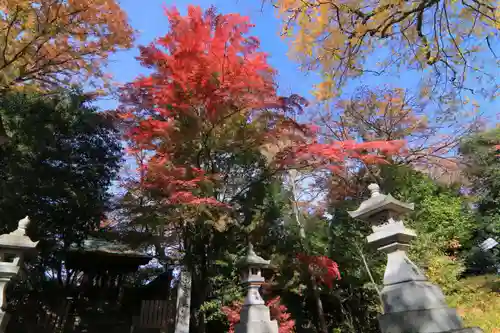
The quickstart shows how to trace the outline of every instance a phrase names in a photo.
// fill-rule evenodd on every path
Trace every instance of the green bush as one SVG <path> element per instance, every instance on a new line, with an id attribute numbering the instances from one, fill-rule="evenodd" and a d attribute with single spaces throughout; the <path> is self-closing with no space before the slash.
<path id="1" fill-rule="evenodd" d="M 460 291 L 460 287 L 459 278 L 461 274 L 465 269 L 463 262 L 457 259 L 453 259 L 447 256 L 443 255 L 438 255 L 433 258 L 428 262 L 428 266 L 426 272 L 428 279 L 433 282 L 439 285 L 444 293 L 448 295 Z"/>

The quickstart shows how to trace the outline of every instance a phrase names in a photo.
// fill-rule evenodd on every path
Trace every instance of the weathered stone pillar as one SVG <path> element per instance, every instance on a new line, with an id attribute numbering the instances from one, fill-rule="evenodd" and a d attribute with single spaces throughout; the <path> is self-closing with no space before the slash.
<path id="1" fill-rule="evenodd" d="M 428 281 L 426 277 L 420 270 L 408 257 L 406 253 L 411 240 L 416 237 L 416 233 L 412 230 L 405 227 L 400 216 L 413 210 L 414 205 L 400 202 L 390 195 L 381 194 L 378 184 L 372 184 L 368 187 L 371 192 L 371 198 L 363 202 L 358 209 L 349 213 L 351 217 L 366 221 L 372 224 L 373 233 L 367 237 L 368 242 L 387 254 L 387 265 L 384 276 L 384 284 L 381 294 L 384 312 L 379 318 L 379 325 L 383 333 L 406 333 L 483 332 L 478 328 L 464 328 L 460 318 L 454 309 L 448 307 L 441 289 Z"/>
<path id="2" fill-rule="evenodd" d="M 177 288 L 176 316 L 174 333 L 189 333 L 190 321 L 190 316 L 191 312 L 190 309 L 191 303 L 192 281 L 192 276 L 190 271 L 185 267 L 181 267 L 180 278 Z"/>
<path id="3" fill-rule="evenodd" d="M 239 260 L 237 264 L 242 272 L 242 281 L 247 287 L 247 294 L 240 315 L 240 321 L 235 328 L 235 333 L 278 333 L 278 322 L 270 319 L 270 312 L 259 292 L 259 288 L 265 281 L 262 275 L 262 269 L 268 267 L 271 262 L 256 255 L 251 244 L 249 244 L 247 255 Z"/>
<path id="4" fill-rule="evenodd" d="M 6 327 L 9 319 L 9 314 L 5 312 L 6 301 L 5 294 L 5 289 L 11 278 L 17 275 L 23 263 L 24 256 L 27 251 L 35 249 L 38 242 L 33 242 L 26 234 L 26 229 L 30 222 L 29 218 L 27 217 L 19 221 L 18 228 L 14 231 L 8 234 L 0 235 L 0 307 L 0 333 L 4 333 Z"/>

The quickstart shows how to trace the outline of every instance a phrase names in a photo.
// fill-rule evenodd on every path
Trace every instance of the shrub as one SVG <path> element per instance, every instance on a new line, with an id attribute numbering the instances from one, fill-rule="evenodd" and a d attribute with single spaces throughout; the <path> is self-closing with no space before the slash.
<path id="1" fill-rule="evenodd" d="M 265 303 L 270 309 L 271 319 L 278 321 L 279 329 L 279 333 L 290 333 L 294 332 L 295 328 L 295 321 L 291 319 L 291 315 L 287 311 L 287 307 L 280 303 L 280 297 L 278 296 Z M 242 301 L 232 302 L 231 306 L 226 306 L 221 309 L 226 315 L 229 322 L 229 333 L 234 333 L 236 324 L 240 322 L 240 314 L 242 306 Z"/>

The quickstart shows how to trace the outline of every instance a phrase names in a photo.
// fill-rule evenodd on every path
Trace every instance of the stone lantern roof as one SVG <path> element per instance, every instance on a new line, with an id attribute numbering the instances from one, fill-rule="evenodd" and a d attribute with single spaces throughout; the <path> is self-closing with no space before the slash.
<path id="1" fill-rule="evenodd" d="M 270 260 L 266 260 L 256 254 L 253 249 L 253 245 L 250 243 L 248 246 L 247 254 L 236 262 L 236 266 L 240 267 L 241 268 L 248 267 L 253 266 L 251 267 L 256 267 L 265 268 L 270 266 Z"/>
<path id="2" fill-rule="evenodd" d="M 396 199 L 389 194 L 385 195 L 380 193 L 380 188 L 378 184 L 370 184 L 368 187 L 371 193 L 371 197 L 361 203 L 357 210 L 348 212 L 351 217 L 363 220 L 371 220 L 371 218 L 382 212 L 390 212 L 396 215 L 404 214 L 414 210 L 414 203 L 404 203 Z"/>
<path id="3" fill-rule="evenodd" d="M 30 222 L 30 221 L 27 215 L 26 217 L 20 220 L 18 224 L 18 228 L 11 233 L 5 234 L 0 235 L 0 247 L 9 249 L 28 250 L 32 250 L 37 246 L 38 242 L 33 242 L 26 234 L 26 230 Z"/>
<path id="4" fill-rule="evenodd" d="M 376 184 L 371 184 L 367 187 L 371 192 L 371 197 L 363 202 L 357 210 L 349 212 L 351 217 L 360 219 L 368 222 L 372 224 L 373 233 L 367 237 L 368 243 L 373 245 L 384 251 L 392 251 L 409 247 L 409 242 L 417 236 L 414 231 L 405 227 L 403 222 L 401 221 L 400 216 L 413 210 L 415 204 L 410 204 L 404 203 L 394 198 L 389 194 L 385 195 L 380 193 L 380 187 Z"/>

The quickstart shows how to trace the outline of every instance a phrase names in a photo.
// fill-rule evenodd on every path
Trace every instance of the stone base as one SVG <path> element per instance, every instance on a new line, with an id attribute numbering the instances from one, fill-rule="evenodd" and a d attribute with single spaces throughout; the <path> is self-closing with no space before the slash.
<path id="1" fill-rule="evenodd" d="M 444 295 L 439 287 L 427 281 L 405 281 L 407 282 L 384 286 L 381 293 L 382 302 L 384 306 L 384 313 L 394 313 L 425 309 L 433 309 L 448 308 Z"/>
<path id="2" fill-rule="evenodd" d="M 244 305 L 240 312 L 240 322 L 271 322 L 270 315 L 270 311 L 268 307 L 263 304 Z"/>
<path id="3" fill-rule="evenodd" d="M 481 329 L 477 327 L 472 327 L 474 328 L 464 328 L 459 330 L 449 331 L 449 333 L 481 333 L 485 332 Z"/>
<path id="4" fill-rule="evenodd" d="M 278 333 L 278 325 L 277 321 L 254 321 L 250 322 L 240 323 L 235 326 L 235 333 Z"/>
<path id="5" fill-rule="evenodd" d="M 418 310 L 388 313 L 387 313 L 379 317 L 379 322 L 380 328 L 383 333 L 430 333 L 453 332 L 462 332 L 463 327 L 462 322 L 455 309 L 445 308 L 436 308 L 432 309 Z"/>
<path id="6" fill-rule="evenodd" d="M 278 333 L 278 323 L 274 320 L 270 321 L 270 315 L 269 308 L 262 304 L 253 304 L 249 305 L 244 305 L 240 313 L 240 323 L 235 326 L 235 333 Z"/>

